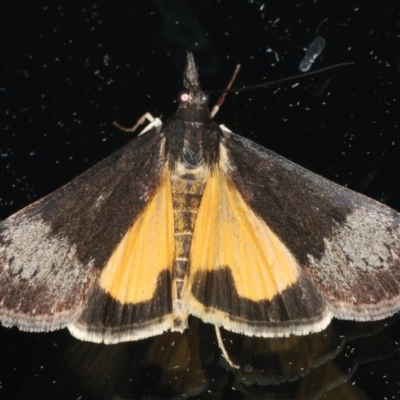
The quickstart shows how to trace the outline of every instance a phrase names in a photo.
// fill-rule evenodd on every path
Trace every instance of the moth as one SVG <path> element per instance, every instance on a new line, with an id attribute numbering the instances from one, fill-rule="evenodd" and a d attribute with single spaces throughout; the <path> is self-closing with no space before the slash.
<path id="1" fill-rule="evenodd" d="M 207 106 L 208 96 L 200 87 L 193 55 L 189 52 L 185 72 L 185 95 L 175 114 L 163 124 L 157 120 L 137 137 L 69 183 L 0 223 L 0 320 L 4 327 L 16 326 L 23 331 L 50 331 L 67 327 L 76 338 L 94 342 L 115 343 L 151 337 L 169 330 L 181 332 L 187 328 L 189 314 L 211 324 L 247 336 L 272 337 L 306 334 L 323 330 L 333 318 L 362 321 L 380 320 L 396 313 L 400 307 L 400 214 L 386 206 L 327 180 L 242 137 L 215 123 Z"/>

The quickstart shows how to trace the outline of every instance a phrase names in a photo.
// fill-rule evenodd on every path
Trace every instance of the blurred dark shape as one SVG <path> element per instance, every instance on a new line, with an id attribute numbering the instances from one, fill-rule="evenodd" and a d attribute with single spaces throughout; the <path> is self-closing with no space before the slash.
<path id="1" fill-rule="evenodd" d="M 321 78 L 317 77 L 313 85 L 313 95 L 316 97 L 321 97 L 324 93 L 333 79 L 334 79 L 336 74 L 337 73 L 333 72 L 328 76 L 324 76 Z"/>
<path id="2" fill-rule="evenodd" d="M 167 332 L 162 335 L 140 341 L 123 343 L 115 345 L 102 345 L 79 341 L 65 334 L 65 342 L 45 349 L 20 386 L 19 396 L 10 397 L 22 400 L 35 399 L 48 400 L 52 399 L 65 400 L 81 397 L 85 399 L 191 399 L 227 398 L 278 399 L 364 399 L 361 387 L 352 385 L 355 374 L 362 364 L 377 360 L 382 360 L 399 351 L 399 345 L 395 339 L 398 335 L 398 327 L 392 323 L 398 316 L 384 321 L 364 323 L 335 321 L 323 332 L 310 335 L 268 339 L 249 337 L 225 331 L 221 331 L 225 346 L 232 360 L 241 366 L 240 370 L 232 369 L 221 355 L 215 336 L 214 327 L 195 318 L 190 318 L 190 328 L 183 333 Z M 3 376 L 3 382 L 9 378 Z"/>
<path id="3" fill-rule="evenodd" d="M 215 72 L 219 68 L 220 62 L 218 57 L 209 43 L 204 29 L 201 25 L 197 16 L 187 4 L 187 2 L 180 0 L 155 0 L 155 4 L 158 9 L 163 22 L 160 34 L 162 38 L 175 46 L 173 51 L 175 60 L 180 64 L 183 64 L 186 57 L 186 51 L 194 52 L 196 56 L 196 63 L 200 67 L 202 76 L 206 76 Z M 168 50 L 171 48 L 167 46 Z"/>

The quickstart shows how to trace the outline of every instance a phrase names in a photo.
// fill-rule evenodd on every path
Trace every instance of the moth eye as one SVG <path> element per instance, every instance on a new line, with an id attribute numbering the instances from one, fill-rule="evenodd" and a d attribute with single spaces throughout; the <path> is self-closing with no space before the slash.
<path id="1" fill-rule="evenodd" d="M 209 96 L 207 94 L 203 94 L 202 99 L 201 98 L 202 102 L 203 102 L 207 104 L 209 101 Z"/>
<path id="2" fill-rule="evenodd" d="M 184 90 L 180 92 L 178 96 L 178 99 L 181 104 L 188 102 L 190 98 L 189 93 L 187 90 Z"/>

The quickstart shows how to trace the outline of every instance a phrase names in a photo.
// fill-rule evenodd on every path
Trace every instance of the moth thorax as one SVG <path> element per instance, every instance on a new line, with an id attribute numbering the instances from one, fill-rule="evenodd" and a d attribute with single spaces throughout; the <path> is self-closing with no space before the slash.
<path id="1" fill-rule="evenodd" d="M 182 153 L 180 159 L 180 161 L 183 165 L 185 169 L 191 170 L 196 169 L 202 165 L 204 161 L 204 155 L 202 147 L 200 142 L 191 143 L 186 139 L 184 139 L 184 144 L 182 149 Z"/>

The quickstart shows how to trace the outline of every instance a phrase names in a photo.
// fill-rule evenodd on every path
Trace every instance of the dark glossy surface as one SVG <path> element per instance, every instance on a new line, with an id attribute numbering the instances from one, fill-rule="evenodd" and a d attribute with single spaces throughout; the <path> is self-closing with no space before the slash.
<path id="1" fill-rule="evenodd" d="M 166 118 L 174 112 L 182 78 L 158 44 L 162 43 L 182 68 L 186 50 L 194 51 L 203 89 L 224 89 L 236 63 L 243 64 L 236 86 L 249 85 L 297 74 L 307 46 L 320 35 L 327 43 L 311 69 L 352 60 L 356 65 L 279 86 L 229 96 L 215 119 L 232 130 L 265 146 L 311 170 L 400 210 L 399 83 L 398 12 L 389 2 L 367 3 L 354 1 L 325 3 L 310 1 L 273 4 L 254 1 L 160 1 L 114 5 L 110 2 L 86 2 L 82 5 L 44 7 L 34 4 L 1 6 L 0 19 L 0 218 L 4 218 L 36 199 L 59 187 L 129 140 L 130 136 L 113 127 L 113 120 L 132 126 L 145 111 Z M 6 399 L 102 399 L 179 398 L 183 393 L 188 398 L 355 399 L 400 397 L 398 383 L 400 324 L 394 321 L 390 324 L 335 324 L 326 332 L 305 338 L 285 340 L 252 340 L 224 332 L 229 353 L 243 366 L 239 372 L 227 370 L 216 347 L 213 328 L 195 325 L 185 336 L 169 335 L 134 343 L 108 347 L 78 342 L 65 331 L 46 334 L 31 334 L 0 328 L 0 397 Z"/>

